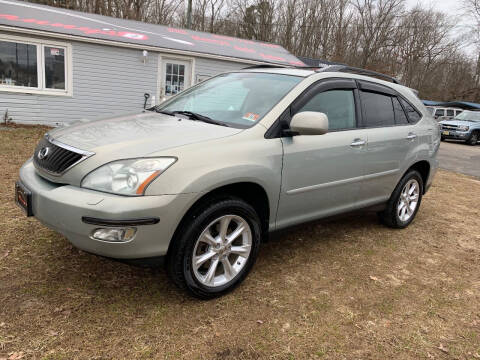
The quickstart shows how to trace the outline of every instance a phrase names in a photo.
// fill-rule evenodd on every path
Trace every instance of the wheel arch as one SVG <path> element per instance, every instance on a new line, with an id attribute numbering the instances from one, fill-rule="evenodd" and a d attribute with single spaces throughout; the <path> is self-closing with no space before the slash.
<path id="1" fill-rule="evenodd" d="M 425 194 L 428 180 L 430 175 L 431 166 L 429 162 L 426 160 L 421 160 L 416 162 L 407 169 L 404 173 L 402 177 L 411 170 L 415 170 L 419 172 L 422 178 L 423 184 L 423 194 Z"/>
<path id="2" fill-rule="evenodd" d="M 475 135 L 479 136 L 478 137 L 477 140 L 477 144 L 480 139 L 480 128 L 475 128 L 477 129 L 473 129 L 470 134 L 467 140 L 467 142 L 469 142 L 471 138 Z M 472 144 L 475 145 L 475 144 L 476 143 Z"/>
<path id="3" fill-rule="evenodd" d="M 233 196 L 241 199 L 248 203 L 255 209 L 261 220 L 262 238 L 266 238 L 268 234 L 270 218 L 270 204 L 267 192 L 263 186 L 255 182 L 249 181 L 242 181 L 219 186 L 205 193 L 194 202 L 186 212 L 177 226 L 175 230 L 169 245 L 169 249 L 167 255 L 169 254 L 173 244 L 178 235 L 179 231 L 197 209 L 213 199 L 221 199 L 222 197 Z"/>

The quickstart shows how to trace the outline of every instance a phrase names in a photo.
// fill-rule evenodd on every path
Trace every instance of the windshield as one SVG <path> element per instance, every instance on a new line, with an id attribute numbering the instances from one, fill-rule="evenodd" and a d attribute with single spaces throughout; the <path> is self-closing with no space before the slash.
<path id="1" fill-rule="evenodd" d="M 252 126 L 273 108 L 294 86 L 304 78 L 289 75 L 265 73 L 227 73 L 206 81 L 192 88 L 157 106 L 154 110 L 172 113 L 177 112 L 188 112 L 201 115 L 230 126 L 246 128 Z"/>
<path id="2" fill-rule="evenodd" d="M 471 121 L 480 122 L 480 112 L 468 111 L 463 111 L 463 112 L 457 115 L 454 119 L 457 120 L 464 120 Z"/>

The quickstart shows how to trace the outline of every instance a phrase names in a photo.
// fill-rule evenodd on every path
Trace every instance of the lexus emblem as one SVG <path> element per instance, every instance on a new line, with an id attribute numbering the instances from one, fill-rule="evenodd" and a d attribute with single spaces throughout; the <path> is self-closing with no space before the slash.
<path id="1" fill-rule="evenodd" d="M 46 146 L 48 147 L 42 147 L 44 148 L 40 149 L 37 155 L 37 157 L 39 160 L 43 160 L 48 157 L 48 156 L 50 153 L 50 147 Z"/>

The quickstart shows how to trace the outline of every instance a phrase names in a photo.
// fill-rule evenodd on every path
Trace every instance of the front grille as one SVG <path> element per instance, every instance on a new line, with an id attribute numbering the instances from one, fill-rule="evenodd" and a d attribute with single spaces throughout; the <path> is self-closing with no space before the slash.
<path id="1" fill-rule="evenodd" d="M 53 143 L 45 136 L 38 144 L 35 150 L 33 158 L 36 167 L 54 175 L 60 175 L 73 165 L 81 160 L 84 156 L 83 154 L 64 148 Z"/>
<path id="2" fill-rule="evenodd" d="M 455 125 L 447 125 L 443 124 L 442 126 L 442 130 L 457 130 L 457 126 Z"/>

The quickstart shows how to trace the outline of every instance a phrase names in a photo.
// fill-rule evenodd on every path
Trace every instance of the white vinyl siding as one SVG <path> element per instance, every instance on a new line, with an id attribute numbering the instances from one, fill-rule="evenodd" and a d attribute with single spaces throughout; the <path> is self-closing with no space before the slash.
<path id="1" fill-rule="evenodd" d="M 197 77 L 210 77 L 221 73 L 230 71 L 239 70 L 253 65 L 250 64 L 246 64 L 235 62 L 202 58 L 196 58 L 195 63 L 195 78 L 193 82 L 194 84 L 197 83 Z"/>

